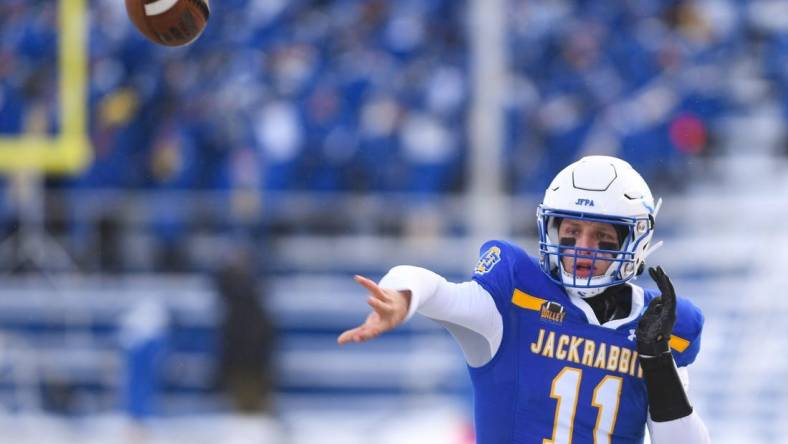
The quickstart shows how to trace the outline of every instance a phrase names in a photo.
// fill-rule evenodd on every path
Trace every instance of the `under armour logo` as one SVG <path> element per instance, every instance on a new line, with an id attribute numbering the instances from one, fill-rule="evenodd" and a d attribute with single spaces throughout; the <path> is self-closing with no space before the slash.
<path id="1" fill-rule="evenodd" d="M 630 333 L 627 338 L 629 340 L 634 342 L 636 339 L 635 329 L 630 329 L 629 332 Z"/>

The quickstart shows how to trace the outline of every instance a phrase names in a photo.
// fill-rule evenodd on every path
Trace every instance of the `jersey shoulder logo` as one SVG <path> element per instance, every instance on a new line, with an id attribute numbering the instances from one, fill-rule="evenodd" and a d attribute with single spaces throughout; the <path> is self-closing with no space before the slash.
<path id="1" fill-rule="evenodd" d="M 499 247 L 493 246 L 484 253 L 476 266 L 475 270 L 475 274 L 484 274 L 488 273 L 500 262 L 501 258 L 501 251 Z"/>
<path id="2" fill-rule="evenodd" d="M 556 302 L 550 301 L 546 301 L 540 308 L 540 318 L 545 321 L 559 325 L 562 324 L 566 314 L 564 307 L 560 304 Z"/>

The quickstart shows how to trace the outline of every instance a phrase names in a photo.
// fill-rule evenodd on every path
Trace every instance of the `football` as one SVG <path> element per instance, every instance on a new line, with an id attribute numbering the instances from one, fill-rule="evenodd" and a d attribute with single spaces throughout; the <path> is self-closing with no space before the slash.
<path id="1" fill-rule="evenodd" d="M 148 39 L 159 44 L 169 46 L 180 46 L 188 44 L 195 40 L 205 29 L 210 13 L 208 0 L 125 0 L 128 16 L 137 29 Z"/>

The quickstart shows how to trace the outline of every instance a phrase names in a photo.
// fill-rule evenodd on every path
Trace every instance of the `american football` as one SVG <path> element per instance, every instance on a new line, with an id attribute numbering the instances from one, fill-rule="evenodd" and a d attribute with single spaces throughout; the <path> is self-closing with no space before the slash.
<path id="1" fill-rule="evenodd" d="M 169 46 L 182 46 L 192 42 L 205 30 L 210 13 L 208 0 L 125 0 L 128 16 L 137 29 L 148 39 L 158 44 Z"/>

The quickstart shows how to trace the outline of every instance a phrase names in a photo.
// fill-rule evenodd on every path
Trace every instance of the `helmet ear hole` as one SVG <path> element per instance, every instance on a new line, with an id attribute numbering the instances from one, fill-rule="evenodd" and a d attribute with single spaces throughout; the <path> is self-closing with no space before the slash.
<path id="1" fill-rule="evenodd" d="M 644 272 L 645 266 L 645 262 L 641 262 L 638 266 L 637 270 L 636 275 L 639 276 Z"/>

